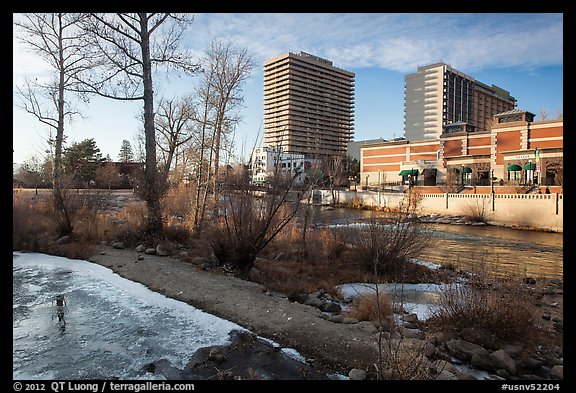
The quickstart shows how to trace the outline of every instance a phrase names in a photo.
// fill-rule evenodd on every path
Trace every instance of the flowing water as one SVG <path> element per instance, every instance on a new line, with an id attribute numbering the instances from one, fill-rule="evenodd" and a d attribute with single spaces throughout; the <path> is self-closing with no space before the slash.
<path id="1" fill-rule="evenodd" d="M 431 244 L 419 258 L 420 260 L 444 265 L 448 264 L 465 269 L 470 268 L 488 268 L 497 271 L 524 275 L 528 277 L 563 279 L 563 234 L 548 232 L 523 230 L 490 225 L 480 226 L 441 224 L 425 224 L 431 231 Z M 321 225 L 334 225 L 339 226 L 351 224 L 366 223 L 370 218 L 372 212 L 364 210 L 340 208 L 328 210 L 320 207 L 313 207 L 310 222 Z"/>

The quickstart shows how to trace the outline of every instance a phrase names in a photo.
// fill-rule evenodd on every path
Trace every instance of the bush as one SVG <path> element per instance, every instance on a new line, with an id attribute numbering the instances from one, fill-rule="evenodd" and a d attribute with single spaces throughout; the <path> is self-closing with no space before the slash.
<path id="1" fill-rule="evenodd" d="M 439 304 L 432 310 L 431 317 L 427 322 L 432 326 L 437 326 L 445 330 L 459 330 L 469 327 L 482 329 L 493 337 L 496 342 L 505 342 L 526 339 L 532 335 L 535 317 L 531 304 L 527 300 L 530 294 L 520 277 L 516 278 L 509 276 L 497 276 L 485 271 L 471 275 L 469 282 L 448 284 L 441 294 Z"/>
<path id="2" fill-rule="evenodd" d="M 353 301 L 351 310 L 345 313 L 346 316 L 358 319 L 360 321 L 368 321 L 377 322 L 380 320 L 392 315 L 393 311 L 392 306 L 388 297 L 380 292 L 377 297 L 376 293 L 361 295 Z"/>

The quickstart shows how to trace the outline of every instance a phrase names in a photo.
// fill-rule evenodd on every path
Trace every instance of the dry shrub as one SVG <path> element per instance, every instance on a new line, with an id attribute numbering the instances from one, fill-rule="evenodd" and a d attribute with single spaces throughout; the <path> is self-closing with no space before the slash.
<path id="1" fill-rule="evenodd" d="M 167 225 L 182 224 L 185 222 L 190 221 L 194 206 L 195 200 L 195 188 L 184 184 L 178 184 L 168 190 L 162 200 L 163 215 L 165 218 Z"/>
<path id="2" fill-rule="evenodd" d="M 426 341 L 391 340 L 388 345 L 388 350 L 386 353 L 386 360 L 380 364 L 381 369 L 380 378 L 388 380 L 427 380 L 434 379 L 427 365 L 428 361 L 425 355 L 427 343 Z"/>
<path id="3" fill-rule="evenodd" d="M 463 328 L 472 327 L 482 329 L 492 336 L 496 342 L 521 341 L 533 336 L 535 317 L 531 302 L 527 301 L 531 295 L 519 276 L 514 277 L 510 275 L 496 274 L 492 271 L 486 270 L 473 273 L 467 282 L 447 284 L 441 294 L 439 303 L 432 311 L 432 317 L 428 320 L 428 324 L 447 331 L 458 331 Z"/>
<path id="4" fill-rule="evenodd" d="M 361 295 L 353 301 L 351 310 L 345 313 L 345 316 L 355 318 L 361 321 L 369 321 L 376 322 L 383 318 L 390 316 L 393 312 L 392 306 L 388 297 L 380 292 L 377 296 L 375 292 L 367 295 Z"/>
<path id="5" fill-rule="evenodd" d="M 55 221 L 50 199 L 48 198 L 39 198 L 31 197 L 29 193 L 21 192 L 23 193 L 14 194 L 13 201 L 13 249 L 38 252 L 42 250 L 48 242 L 51 234 L 56 232 Z"/>

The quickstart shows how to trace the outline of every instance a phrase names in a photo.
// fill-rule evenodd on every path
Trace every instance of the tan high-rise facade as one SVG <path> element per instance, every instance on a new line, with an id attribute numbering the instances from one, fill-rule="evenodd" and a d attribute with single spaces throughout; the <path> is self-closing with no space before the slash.
<path id="1" fill-rule="evenodd" d="M 354 73 L 333 66 L 332 62 L 304 52 L 290 52 L 264 62 L 264 147 L 280 147 L 284 152 L 302 154 L 309 158 L 322 158 L 346 155 L 347 144 L 353 137 L 354 97 Z"/>
<path id="2" fill-rule="evenodd" d="M 488 131 L 491 126 L 492 117 L 499 113 L 514 109 L 517 100 L 507 91 L 495 85 L 489 86 L 484 84 L 444 63 L 441 62 L 417 68 L 417 73 L 405 75 L 405 105 L 404 138 L 410 141 L 439 138 L 443 131 L 443 127 L 450 124 L 460 122 L 468 123 L 478 131 Z"/>

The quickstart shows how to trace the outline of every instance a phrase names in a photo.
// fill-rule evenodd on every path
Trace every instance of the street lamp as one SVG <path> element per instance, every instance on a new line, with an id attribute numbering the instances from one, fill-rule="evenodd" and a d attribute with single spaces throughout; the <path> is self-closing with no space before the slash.
<path id="1" fill-rule="evenodd" d="M 378 170 L 378 186 L 380 189 L 381 185 L 381 170 Z"/>
<path id="2" fill-rule="evenodd" d="M 491 183 L 491 188 L 492 206 L 492 211 L 496 210 L 495 209 L 495 197 L 494 182 L 496 178 L 494 176 L 494 171 L 492 168 L 491 173 L 491 179 L 490 177 Z"/>

